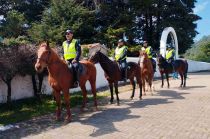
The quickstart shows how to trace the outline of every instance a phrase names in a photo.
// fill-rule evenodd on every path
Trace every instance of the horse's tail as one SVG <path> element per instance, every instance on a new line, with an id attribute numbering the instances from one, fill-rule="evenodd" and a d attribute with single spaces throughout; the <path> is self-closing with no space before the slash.
<path id="1" fill-rule="evenodd" d="M 186 66 L 184 74 L 184 75 L 185 80 L 187 78 L 188 68 L 188 64 L 187 60 L 184 60 Z"/>

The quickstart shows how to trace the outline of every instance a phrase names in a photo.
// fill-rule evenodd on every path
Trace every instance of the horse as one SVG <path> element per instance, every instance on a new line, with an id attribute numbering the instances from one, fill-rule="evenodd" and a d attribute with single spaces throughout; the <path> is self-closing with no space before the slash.
<path id="1" fill-rule="evenodd" d="M 48 42 L 45 42 L 41 43 L 37 52 L 37 60 L 35 66 L 36 71 L 39 72 L 43 71 L 43 70 L 46 66 L 49 73 L 48 80 L 48 81 L 53 90 L 53 94 L 57 105 L 56 114 L 56 120 L 59 120 L 61 115 L 61 91 L 63 92 L 64 98 L 66 105 L 66 110 L 67 115 L 65 119 L 68 122 L 72 121 L 71 120 L 70 104 L 69 99 L 69 89 L 74 87 L 73 84 L 73 74 L 71 70 L 68 67 L 65 61 L 61 59 L 55 51 L 51 48 L 50 47 Z M 91 86 L 92 92 L 94 99 L 94 104 L 97 111 L 96 90 L 96 69 L 94 64 L 86 60 L 87 61 L 80 61 L 81 65 L 85 66 L 85 72 L 80 76 L 79 81 L 79 85 L 82 91 L 83 96 L 82 111 L 85 107 L 86 105 L 87 95 L 87 91 L 85 85 L 86 81 L 89 80 Z"/>
<path id="2" fill-rule="evenodd" d="M 113 93 L 113 85 L 114 83 L 115 92 L 117 100 L 117 104 L 119 105 L 118 86 L 118 81 L 122 80 L 121 79 L 121 72 L 117 62 L 111 60 L 99 50 L 99 51 L 94 52 L 90 55 L 89 56 L 89 61 L 95 64 L 97 63 L 101 63 L 100 64 L 105 73 L 105 77 L 107 80 L 108 81 L 111 94 L 111 96 L 110 103 L 113 104 L 113 98 L 114 100 Z M 135 91 L 135 87 L 136 85 L 134 79 L 135 76 L 138 84 L 139 84 L 140 92 L 139 98 L 142 99 L 142 84 L 140 72 L 140 68 L 138 64 L 134 62 L 128 62 L 127 77 L 130 81 L 131 84 L 133 88 L 131 97 L 129 98 L 133 99 Z"/>
<path id="3" fill-rule="evenodd" d="M 141 70 L 141 76 L 143 89 L 144 95 L 146 95 L 145 90 L 145 82 L 147 82 L 149 86 L 151 93 L 152 95 L 152 83 L 154 76 L 154 72 L 152 62 L 148 57 L 147 53 L 144 51 L 139 51 L 139 62 L 138 62 L 140 66 Z"/>
<path id="4" fill-rule="evenodd" d="M 157 62 L 159 69 L 161 75 L 162 83 L 161 87 L 163 87 L 164 83 L 164 79 L 163 74 L 167 75 L 166 76 L 167 81 L 168 85 L 168 89 L 170 87 L 169 80 L 169 73 L 173 73 L 174 71 L 178 73 L 179 73 L 179 74 L 181 78 L 181 82 L 180 87 L 186 87 L 186 81 L 188 69 L 188 64 L 187 60 L 184 60 L 180 59 L 174 60 L 174 66 L 170 63 L 168 63 L 166 59 L 160 54 L 157 54 Z"/>

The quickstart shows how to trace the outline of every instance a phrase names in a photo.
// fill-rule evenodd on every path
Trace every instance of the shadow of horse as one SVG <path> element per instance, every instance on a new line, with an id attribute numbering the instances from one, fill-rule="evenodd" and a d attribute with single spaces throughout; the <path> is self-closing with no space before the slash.
<path id="1" fill-rule="evenodd" d="M 114 122 L 119 122 L 125 120 L 132 119 L 136 119 L 141 117 L 138 115 L 130 115 L 131 111 L 129 108 L 112 108 L 110 109 L 109 109 L 102 111 L 98 113 L 96 113 L 84 120 L 82 120 L 80 119 L 81 124 L 94 126 L 96 129 L 89 135 L 92 137 L 98 137 L 103 135 L 112 133 L 118 131 L 116 132 L 121 132 L 117 130 L 114 124 Z"/>
<path id="2" fill-rule="evenodd" d="M 125 120 L 130 120 L 134 121 L 137 119 L 141 118 L 141 115 L 136 115 L 131 113 L 133 109 L 146 108 L 150 108 L 150 106 L 155 106 L 169 104 L 175 102 L 172 100 L 181 100 L 185 99 L 184 95 L 190 94 L 188 93 L 179 93 L 175 91 L 171 90 L 162 90 L 156 93 L 157 98 L 151 98 L 143 99 L 142 101 L 138 101 L 138 99 L 135 99 L 132 101 L 125 99 L 121 99 L 121 105 L 120 107 L 116 106 L 112 106 L 108 105 L 109 107 L 104 109 L 99 107 L 99 111 L 98 111 L 94 113 L 90 112 L 90 116 L 86 111 L 85 115 L 81 114 L 80 115 L 80 110 L 77 108 L 72 109 L 72 110 L 74 114 L 72 118 L 73 118 L 73 122 L 71 123 L 79 122 L 84 125 L 89 125 L 94 127 L 96 129 L 88 136 L 95 137 L 100 137 L 100 136 L 116 132 L 120 132 L 122 131 L 118 131 L 117 126 L 119 126 L 119 123 L 116 127 L 115 123 L 117 122 L 121 122 Z M 58 122 L 54 120 L 54 114 L 51 114 L 39 117 L 38 117 L 28 121 L 22 122 L 18 124 L 15 124 L 19 127 L 9 130 L 0 133 L 0 138 L 8 138 L 8 136 L 12 138 L 19 138 L 26 137 L 30 135 L 34 135 L 39 134 L 46 131 L 56 129 L 62 127 L 66 125 L 64 122 Z M 100 104 L 101 106 L 105 104 L 106 105 L 109 100 L 110 99 L 106 98 L 102 101 L 105 101 L 104 104 Z M 131 122 L 127 125 L 132 124 Z M 65 113 L 64 111 L 63 114 Z"/>
<path id="3" fill-rule="evenodd" d="M 204 88 L 208 86 L 188 86 L 184 88 L 179 88 L 180 90 L 184 90 L 195 89 Z"/>
<path id="4" fill-rule="evenodd" d="M 15 127 L 8 130 L 0 132 L 0 137 L 1 139 L 3 138 L 7 139 L 8 138 L 14 139 L 12 138 L 21 138 L 26 137 L 33 134 L 33 135 L 38 134 L 40 133 L 48 130 L 57 128 L 62 126 L 65 124 L 62 122 L 56 122 L 54 119 L 54 115 L 52 114 L 48 114 L 48 115 L 37 117 L 27 121 L 15 124 L 14 126 Z"/>
<path id="5" fill-rule="evenodd" d="M 179 93 L 175 91 L 171 90 L 162 90 L 158 92 L 157 93 L 158 96 L 163 96 L 168 98 L 166 99 L 184 99 L 186 98 L 181 95 L 183 95 L 190 94 L 188 93 Z"/>

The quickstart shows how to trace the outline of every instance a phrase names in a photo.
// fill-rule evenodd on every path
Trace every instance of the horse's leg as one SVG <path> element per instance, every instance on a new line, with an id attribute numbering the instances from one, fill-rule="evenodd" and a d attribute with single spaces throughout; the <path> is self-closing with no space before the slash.
<path id="1" fill-rule="evenodd" d="M 181 82 L 180 87 L 184 86 L 183 85 L 183 80 L 184 76 L 183 73 L 179 72 L 181 73 L 179 73 L 181 78 Z"/>
<path id="2" fill-rule="evenodd" d="M 61 112 L 61 96 L 60 91 L 53 90 L 53 94 L 57 105 L 56 114 L 56 120 L 60 120 Z"/>
<path id="3" fill-rule="evenodd" d="M 39 97 L 41 95 L 41 91 L 44 78 L 44 73 L 40 73 L 39 75 L 38 73 L 38 78 L 39 82 L 38 91 Z"/>
<path id="4" fill-rule="evenodd" d="M 166 76 L 168 87 L 169 88 L 170 88 L 169 79 L 169 74 L 167 73 L 165 74 Z"/>
<path id="5" fill-rule="evenodd" d="M 67 114 L 65 118 L 66 121 L 69 122 L 71 121 L 71 116 L 70 107 L 70 103 L 69 90 L 67 89 L 63 91 L 65 103 L 66 103 L 66 114 Z"/>
<path id="6" fill-rule="evenodd" d="M 97 109 L 97 105 L 96 92 L 96 85 L 95 81 L 89 80 L 90 81 L 92 93 L 94 98 L 94 102 L 95 110 L 99 110 Z"/>
<path id="7" fill-rule="evenodd" d="M 139 97 L 140 101 L 142 98 L 142 83 L 141 76 L 140 75 L 136 75 L 136 79 L 139 85 L 140 92 Z"/>
<path id="8" fill-rule="evenodd" d="M 117 105 L 119 105 L 119 99 L 118 92 L 119 94 L 118 89 L 118 81 L 117 81 L 115 82 L 114 83 L 115 90 L 117 101 Z"/>
<path id="9" fill-rule="evenodd" d="M 136 85 L 134 79 L 132 78 L 130 78 L 130 84 L 131 84 L 133 88 L 131 97 L 129 98 L 133 99 L 135 93 L 135 89 Z"/>
<path id="10" fill-rule="evenodd" d="M 142 83 L 144 95 L 146 95 L 145 86 L 145 78 L 146 77 L 142 76 Z"/>
<path id="11" fill-rule="evenodd" d="M 148 81 L 150 89 L 151 95 L 153 95 L 152 84 L 152 78 L 148 79 Z"/>
<path id="12" fill-rule="evenodd" d="M 87 92 L 86 87 L 84 81 L 82 84 L 80 81 L 80 86 L 82 91 L 83 99 L 82 108 L 81 106 L 81 111 L 84 111 L 84 109 L 86 106 L 87 96 Z"/>
<path id="13" fill-rule="evenodd" d="M 183 87 L 186 87 L 186 83 L 187 73 L 184 73 L 184 83 Z"/>
<path id="14" fill-rule="evenodd" d="M 113 94 L 113 84 L 110 80 L 109 85 L 111 96 L 110 103 L 113 104 L 114 97 Z"/>
<path id="15" fill-rule="evenodd" d="M 161 74 L 161 79 L 162 81 L 161 88 L 163 88 L 164 82 L 164 77 L 162 72 Z"/>

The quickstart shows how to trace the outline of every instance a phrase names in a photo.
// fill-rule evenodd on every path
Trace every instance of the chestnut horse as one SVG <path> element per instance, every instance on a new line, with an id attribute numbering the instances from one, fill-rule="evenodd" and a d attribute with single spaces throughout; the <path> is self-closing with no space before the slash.
<path id="1" fill-rule="evenodd" d="M 114 84 L 116 96 L 117 98 L 117 103 L 119 106 L 118 88 L 118 80 L 119 82 L 121 78 L 121 74 L 120 69 L 116 61 L 113 61 L 111 60 L 99 50 L 99 51 L 94 52 L 88 57 L 90 57 L 89 60 L 94 63 L 98 63 L 99 62 L 101 66 L 105 73 L 105 77 L 107 80 L 109 84 L 111 95 L 111 97 L 110 102 L 113 103 L 113 98 L 114 100 L 113 93 L 113 84 Z M 131 99 L 133 99 L 135 91 L 135 84 L 134 77 L 136 77 L 137 82 L 139 85 L 140 91 L 139 98 L 142 99 L 142 84 L 140 72 L 140 68 L 138 64 L 134 62 L 128 62 L 127 77 L 129 80 L 130 78 L 130 82 L 132 85 L 133 89 L 131 97 Z"/>
<path id="2" fill-rule="evenodd" d="M 49 74 L 48 79 L 49 83 L 53 90 L 53 94 L 57 103 L 56 118 L 58 120 L 60 119 L 61 111 L 61 91 L 63 92 L 65 103 L 66 103 L 67 115 L 65 119 L 68 121 L 71 121 L 70 103 L 69 96 L 69 89 L 73 87 L 73 73 L 69 69 L 67 65 L 64 60 L 62 60 L 54 50 L 50 48 L 48 43 L 46 42 L 45 42 L 40 45 L 37 53 L 38 57 L 35 66 L 35 68 L 37 72 L 41 72 L 45 67 L 47 67 Z M 83 109 L 86 105 L 87 93 L 85 85 L 86 81 L 89 80 L 94 98 L 94 103 L 96 110 L 97 108 L 96 93 L 96 70 L 95 65 L 88 61 L 81 61 L 80 63 L 85 67 L 86 71 L 80 77 L 79 84 L 81 88 L 83 96 L 83 102 L 82 107 Z"/>
<path id="3" fill-rule="evenodd" d="M 143 88 L 144 95 L 146 95 L 145 90 L 145 82 L 147 82 L 149 86 L 151 93 L 152 95 L 152 83 L 154 75 L 154 72 L 152 62 L 148 57 L 147 53 L 144 51 L 140 51 L 139 54 L 140 54 L 139 57 L 139 62 L 141 70 L 141 76 Z"/>
<path id="4" fill-rule="evenodd" d="M 166 59 L 160 54 L 157 54 L 157 63 L 159 67 L 159 70 L 161 75 L 162 83 L 161 87 L 163 87 L 164 83 L 164 79 L 163 74 L 165 73 L 168 85 L 168 89 L 170 87 L 169 80 L 169 73 L 178 72 L 181 78 L 181 82 L 180 87 L 185 87 L 186 85 L 186 81 L 188 69 L 188 62 L 185 60 L 180 59 L 176 60 L 174 60 L 174 66 L 171 65 L 173 64 L 168 63 Z"/>

